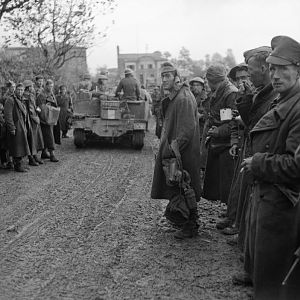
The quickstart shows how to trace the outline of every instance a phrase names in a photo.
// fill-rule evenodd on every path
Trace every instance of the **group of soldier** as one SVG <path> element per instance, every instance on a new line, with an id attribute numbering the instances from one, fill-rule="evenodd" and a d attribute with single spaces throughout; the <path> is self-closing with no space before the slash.
<path id="1" fill-rule="evenodd" d="M 13 81 L 9 81 L 3 89 L 0 101 L 0 141 L 1 167 L 5 169 L 12 169 L 18 172 L 27 172 L 29 169 L 28 165 L 33 166 L 38 166 L 44 163 L 43 160 L 48 159 L 52 162 L 59 162 L 54 153 L 55 144 L 61 144 L 61 132 L 63 137 L 68 137 L 67 132 L 70 126 L 70 120 L 72 112 L 72 99 L 68 93 L 66 86 L 62 85 L 59 88 L 59 92 L 55 97 L 54 92 L 54 83 L 50 78 L 44 82 L 44 77 L 37 75 L 34 82 L 30 80 L 26 80 L 22 83 L 15 84 Z M 52 116 L 55 114 L 51 113 L 51 109 L 56 110 L 56 118 Z M 41 156 L 37 155 L 41 150 Z M 28 164 L 25 162 L 28 157 Z"/>
<path id="2" fill-rule="evenodd" d="M 233 284 L 254 285 L 254 299 L 262 300 L 281 299 L 300 299 L 300 266 L 292 263 L 300 254 L 300 79 L 300 44 L 292 38 L 285 36 L 275 36 L 271 42 L 271 47 L 264 46 L 249 50 L 244 52 L 245 62 L 236 66 L 229 71 L 220 63 L 209 65 L 204 79 L 200 77 L 193 78 L 189 83 L 182 82 L 177 68 L 169 62 L 164 63 L 161 70 L 162 84 L 161 92 L 157 88 L 153 97 L 154 113 L 157 119 L 157 135 L 161 138 L 155 166 L 151 194 L 153 199 L 169 199 L 165 215 L 172 226 L 176 227 L 175 238 L 179 239 L 192 238 L 198 234 L 198 209 L 201 209 L 201 197 L 213 201 L 219 200 L 226 205 L 226 210 L 215 226 L 224 234 L 232 236 L 227 242 L 240 250 L 244 268 L 243 272 L 233 275 Z M 159 97 L 162 91 L 167 91 L 168 97 Z"/>

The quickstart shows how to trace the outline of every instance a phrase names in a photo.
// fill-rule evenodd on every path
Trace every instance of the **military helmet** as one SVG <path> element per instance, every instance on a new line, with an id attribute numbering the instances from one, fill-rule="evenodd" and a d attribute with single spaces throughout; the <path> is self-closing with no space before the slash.
<path id="1" fill-rule="evenodd" d="M 33 82 L 30 80 L 24 80 L 23 84 L 25 88 L 28 87 L 33 86 Z"/>
<path id="2" fill-rule="evenodd" d="M 129 68 L 126 68 L 124 72 L 125 75 L 133 74 L 133 70 Z"/>
<path id="3" fill-rule="evenodd" d="M 192 78 L 189 82 L 190 86 L 191 85 L 195 82 L 196 82 L 200 83 L 204 85 L 204 79 L 203 79 L 200 77 L 196 77 Z"/>
<path id="4" fill-rule="evenodd" d="M 102 74 L 100 74 L 98 80 L 108 80 L 108 77 Z"/>

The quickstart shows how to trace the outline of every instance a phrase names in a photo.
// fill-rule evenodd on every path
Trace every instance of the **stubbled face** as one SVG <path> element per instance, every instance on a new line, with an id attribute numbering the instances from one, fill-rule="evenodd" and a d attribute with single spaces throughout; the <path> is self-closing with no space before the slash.
<path id="1" fill-rule="evenodd" d="M 279 93 L 283 93 L 287 91 L 293 87 L 299 78 L 299 69 L 297 66 L 290 64 L 292 65 L 286 65 L 284 66 L 271 64 L 269 68 L 271 80 L 274 90 Z"/>
<path id="2" fill-rule="evenodd" d="M 236 82 L 237 86 L 239 86 L 244 83 L 242 82 L 246 82 L 250 83 L 250 78 L 249 73 L 245 70 L 240 70 L 236 72 Z"/>
<path id="3" fill-rule="evenodd" d="M 196 95 L 201 94 L 202 90 L 203 90 L 204 86 L 202 83 L 198 82 L 193 82 L 191 85 L 191 89 L 192 93 Z"/>
<path id="4" fill-rule="evenodd" d="M 217 89 L 219 85 L 219 83 L 216 83 L 209 80 L 207 80 L 208 85 L 210 90 L 213 92 L 215 92 Z"/>
<path id="5" fill-rule="evenodd" d="M 162 84 L 164 89 L 166 90 L 170 90 L 174 88 L 175 82 L 175 74 L 172 72 L 166 72 L 161 74 L 162 80 Z"/>
<path id="6" fill-rule="evenodd" d="M 248 72 L 250 76 L 250 79 L 254 86 L 257 88 L 263 85 L 264 83 L 264 77 L 265 71 L 267 71 L 265 66 L 261 65 L 260 63 L 256 61 L 254 57 L 253 57 L 249 59 L 248 64 Z"/>
<path id="7" fill-rule="evenodd" d="M 20 86 L 19 85 L 16 89 L 15 93 L 18 98 L 21 98 L 24 92 L 24 87 Z"/>
<path id="8" fill-rule="evenodd" d="M 42 88 L 44 84 L 44 80 L 41 78 L 37 80 L 36 83 L 36 84 L 38 88 Z"/>

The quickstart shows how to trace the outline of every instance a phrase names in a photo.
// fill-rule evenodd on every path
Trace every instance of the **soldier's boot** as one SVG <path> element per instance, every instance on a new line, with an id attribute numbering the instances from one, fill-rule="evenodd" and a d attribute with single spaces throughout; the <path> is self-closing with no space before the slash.
<path id="1" fill-rule="evenodd" d="M 21 158 L 15 158 L 14 161 L 14 170 L 17 172 L 26 172 L 29 170 L 25 168 Z"/>
<path id="2" fill-rule="evenodd" d="M 28 157 L 30 167 L 31 166 L 39 166 L 39 163 L 35 161 L 34 157 L 30 155 Z"/>
<path id="3" fill-rule="evenodd" d="M 183 228 L 175 233 L 174 236 L 176 239 L 180 239 L 182 240 L 184 239 L 196 237 L 198 235 L 198 231 L 199 225 L 197 221 L 198 220 L 198 216 L 197 209 L 192 209 L 194 210 L 190 210 L 190 217 L 188 221 L 184 224 Z"/>
<path id="4" fill-rule="evenodd" d="M 59 161 L 55 156 L 53 151 L 54 150 L 50 151 L 50 161 L 53 162 L 58 162 Z"/>
<path id="5" fill-rule="evenodd" d="M 47 149 L 43 149 L 41 155 L 41 159 L 49 159 L 50 158 L 50 154 L 48 150 Z"/>
<path id="6" fill-rule="evenodd" d="M 44 162 L 40 159 L 39 159 L 37 155 L 33 155 L 33 159 L 39 164 L 43 164 Z"/>

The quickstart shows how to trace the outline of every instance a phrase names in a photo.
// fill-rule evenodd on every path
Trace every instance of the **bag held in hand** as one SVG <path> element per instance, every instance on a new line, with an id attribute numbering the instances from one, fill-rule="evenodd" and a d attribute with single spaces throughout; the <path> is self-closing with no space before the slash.
<path id="1" fill-rule="evenodd" d="M 60 112 L 60 108 L 44 104 L 41 107 L 41 111 L 39 116 L 41 121 L 46 124 L 49 125 L 56 125 L 58 121 Z"/>

